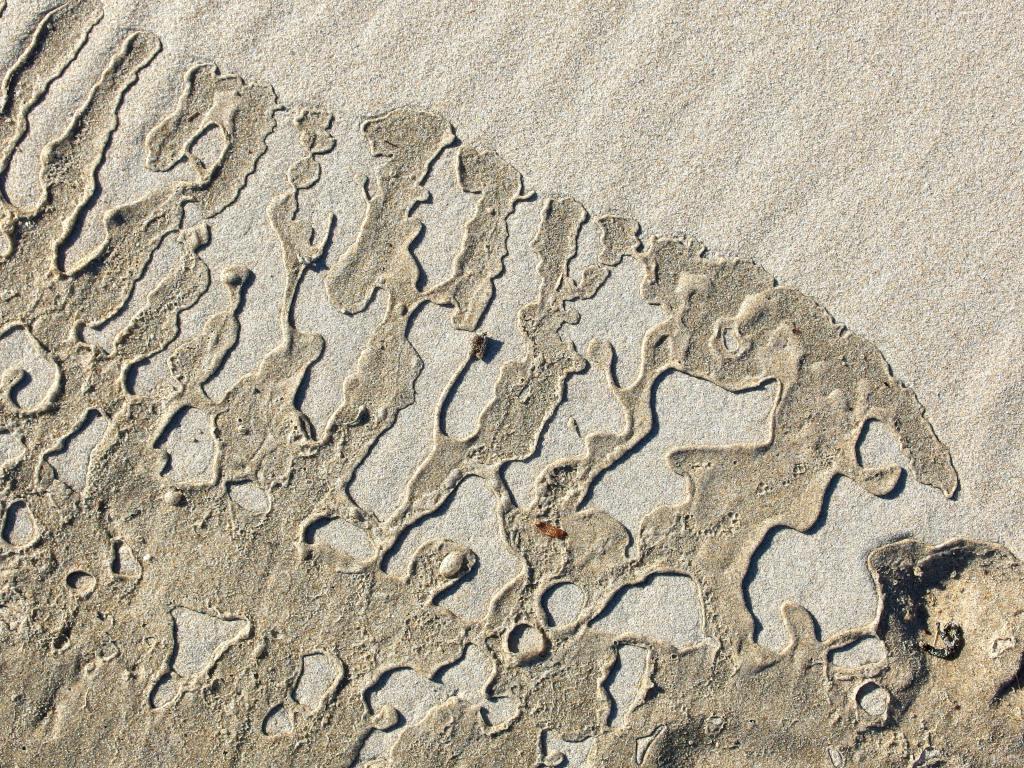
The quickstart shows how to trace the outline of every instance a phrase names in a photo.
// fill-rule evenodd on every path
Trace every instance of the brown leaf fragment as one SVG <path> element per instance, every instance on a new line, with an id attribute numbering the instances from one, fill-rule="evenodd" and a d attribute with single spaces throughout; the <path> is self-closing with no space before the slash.
<path id="1" fill-rule="evenodd" d="M 479 334 L 475 334 L 471 343 L 471 354 L 479 360 L 483 360 L 486 354 L 488 344 L 488 340 L 487 336 Z"/>
<path id="2" fill-rule="evenodd" d="M 544 535 L 548 537 L 560 540 L 564 539 L 569 535 L 564 529 L 544 521 L 536 521 L 535 524 L 536 528 Z"/>

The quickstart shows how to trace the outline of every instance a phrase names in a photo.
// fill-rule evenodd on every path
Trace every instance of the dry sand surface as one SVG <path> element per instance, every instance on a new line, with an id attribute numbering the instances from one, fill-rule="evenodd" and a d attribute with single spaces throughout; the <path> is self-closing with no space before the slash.
<path id="1" fill-rule="evenodd" d="M 146 136 L 177 101 L 184 71 L 207 61 L 251 84 L 270 85 L 283 106 L 332 112 L 336 148 L 316 158 L 323 168 L 317 187 L 301 199 L 302 214 L 321 234 L 330 214 L 337 216 L 323 268 L 309 273 L 295 299 L 295 328 L 327 340 L 297 403 L 322 438 L 343 400 L 341 382 L 355 367 L 364 342 L 387 314 L 380 295 L 362 314 L 344 314 L 325 289 L 360 229 L 376 167 L 360 128 L 365 119 L 404 107 L 449 119 L 460 144 L 443 151 L 424 183 L 431 197 L 415 210 L 426 228 L 415 252 L 431 287 L 445 279 L 479 199 L 459 188 L 457 151 L 465 146 L 492 150 L 521 173 L 530 198 L 509 217 L 509 252 L 493 305 L 478 328 L 492 338 L 489 363 L 470 365 L 446 415 L 447 434 L 466 438 L 493 394 L 502 366 L 522 356 L 529 345 L 515 318 L 537 289 L 537 256 L 530 251 L 548 196 L 570 196 L 591 214 L 580 235 L 580 255 L 601 249 L 600 217 L 609 214 L 638 220 L 645 238 L 693 235 L 715 256 L 754 260 L 784 286 L 811 298 L 881 352 L 897 379 L 914 391 L 960 479 L 953 499 L 909 475 L 890 495 L 876 496 L 846 476 L 829 485 L 824 512 L 808 533 L 777 527 L 757 549 L 744 582 L 760 646 L 781 652 L 789 640 L 780 607 L 789 599 L 811 611 L 824 638 L 871 623 L 880 607 L 867 556 L 882 545 L 909 537 L 931 546 L 962 536 L 1024 552 L 1020 513 L 1024 483 L 1024 382 L 1022 278 L 1024 11 L 1009 3 L 616 3 L 206 2 L 105 0 L 105 16 L 36 112 L 4 182 L 13 204 L 29 207 L 40 193 L 39 155 L 56 138 L 129 29 L 156 33 L 162 49 L 129 92 L 99 178 L 99 194 L 68 262 L 103 242 L 102 212 L 148 193 L 161 175 L 146 169 Z M 654 384 L 657 430 L 587 497 L 638 538 L 645 514 L 686 494 L 685 483 L 664 458 L 675 447 L 768 442 L 777 383 L 734 394 L 708 380 L 672 373 Z M 264 157 L 237 202 L 214 222 L 206 260 L 215 279 L 227 265 L 243 265 L 254 273 L 240 316 L 240 341 L 206 391 L 215 400 L 225 395 L 281 342 L 280 305 L 287 289 L 286 270 L 266 211 L 290 166 L 304 157 L 289 113 L 281 112 Z M 408 338 L 424 362 L 414 395 L 354 477 L 348 493 L 358 507 L 384 517 L 402 506 L 407 483 L 431 447 L 438 405 L 462 365 L 475 330 L 452 328 L 451 310 L 431 303 L 420 310 Z M 403 577 L 419 545 L 443 537 L 470 547 L 479 561 L 474 578 L 444 600 L 466 622 L 483 620 L 491 600 L 520 566 L 488 509 L 495 504 L 486 480 L 470 476 L 443 513 L 412 529 L 382 567 Z M 641 373 L 641 340 L 665 313 L 643 299 L 644 263 L 627 257 L 563 333 L 582 355 L 593 338 L 612 341 L 620 385 Z M 544 430 L 539 455 L 512 463 L 503 474 L 512 498 L 524 507 L 545 464 L 583 451 L 583 436 L 620 426 L 623 416 L 597 364 L 567 379 L 567 397 Z M 684 646 L 704 639 L 700 596 L 690 579 L 667 574 L 626 596 L 594 627 Z M 169 481 L 192 482 L 209 467 L 214 450 L 205 421 L 185 422 L 165 447 L 175 456 Z M 0 22 L 0 68 L 8 68 L 53 0 L 10 0 Z M 412 677 L 393 686 L 396 707 L 410 724 L 461 690 L 458 681 Z M 177 247 L 159 248 L 127 311 L 84 338 L 107 349 L 177 261 Z M 864 465 L 909 464 L 890 431 L 873 428 L 858 448 Z M 182 339 L 194 335 L 225 305 L 218 287 L 181 314 Z M 583 766 L 588 753 L 552 730 L 537 759 Z M 139 392 L 159 391 L 170 351 L 162 351 L 137 374 Z M 39 361 L 20 397 L 30 404 L 43 398 L 54 373 Z M 85 487 L 88 453 L 68 452 L 58 473 Z M 360 755 L 363 762 L 385 755 L 395 741 L 378 728 Z M 8 365 L 31 358 L 26 341 L 6 338 L 0 351 Z M 235 640 L 236 629 L 210 625 L 210 649 Z M 234 501 L 257 510 L 268 501 L 264 490 Z M 644 664 L 619 656 L 620 670 Z M 105 434 L 98 423 L 90 447 Z"/>

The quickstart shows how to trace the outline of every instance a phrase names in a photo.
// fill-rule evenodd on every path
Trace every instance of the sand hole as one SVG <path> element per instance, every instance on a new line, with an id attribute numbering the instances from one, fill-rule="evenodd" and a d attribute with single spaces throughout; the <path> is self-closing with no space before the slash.
<path id="1" fill-rule="evenodd" d="M 902 465 L 904 460 L 897 436 L 890 426 L 873 419 L 867 422 L 856 446 L 857 459 L 861 465 L 867 468 L 896 465 Z"/>
<path id="2" fill-rule="evenodd" d="M 738 351 L 740 347 L 740 340 L 736 328 L 729 326 L 722 329 L 722 343 L 725 350 L 731 353 L 734 353 Z"/>
<path id="3" fill-rule="evenodd" d="M 884 661 L 887 655 L 885 645 L 879 638 L 869 637 L 857 641 L 834 651 L 829 654 L 831 663 L 835 666 L 849 668 L 855 668 Z"/>
<path id="4" fill-rule="evenodd" d="M 27 546 L 37 539 L 37 533 L 35 519 L 25 502 L 19 500 L 11 503 L 5 511 L 2 526 L 0 530 L 0 536 L 7 545 L 19 548 Z"/>
<path id="5" fill-rule="evenodd" d="M 494 670 L 493 662 L 487 654 L 475 645 L 471 644 L 467 646 L 464 656 L 460 660 L 443 671 L 440 678 L 440 683 L 450 695 L 458 696 L 466 701 L 479 704 L 485 702 L 484 691 Z"/>
<path id="6" fill-rule="evenodd" d="M 227 491 L 232 501 L 246 511 L 256 514 L 263 514 L 269 510 L 270 500 L 269 496 L 258 484 L 250 482 L 230 483 Z"/>
<path id="7" fill-rule="evenodd" d="M 610 513 L 636 535 L 644 517 L 657 506 L 680 504 L 688 498 L 689 487 L 686 479 L 675 473 L 668 465 L 667 456 L 671 450 L 682 447 L 717 446 L 768 442 L 770 435 L 770 420 L 775 394 L 775 387 L 765 387 L 737 394 L 679 372 L 674 372 L 658 380 L 653 391 L 655 426 L 651 433 L 619 464 L 607 471 L 594 486 L 591 499 L 594 505 Z"/>
<path id="8" fill-rule="evenodd" d="M 659 725 L 649 734 L 638 738 L 636 742 L 635 756 L 636 764 L 641 765 L 646 756 L 648 750 L 653 743 L 666 729 L 666 725 Z"/>
<path id="9" fill-rule="evenodd" d="M 261 728 L 263 735 L 271 737 L 286 734 L 292 732 L 293 728 L 293 723 L 290 715 L 280 703 L 270 709 L 264 719 Z"/>
<path id="10" fill-rule="evenodd" d="M 357 561 L 365 561 L 374 556 L 377 551 L 366 530 L 345 519 L 327 516 L 316 519 L 307 526 L 303 533 L 303 540 L 308 545 L 325 545 L 348 555 Z"/>
<path id="11" fill-rule="evenodd" d="M 149 700 L 151 708 L 158 709 L 166 706 L 176 699 L 179 692 L 179 684 L 170 673 L 166 673 L 157 682 L 150 694 Z"/>
<path id="12" fill-rule="evenodd" d="M 889 710 L 890 694 L 886 689 L 872 682 L 866 682 L 856 691 L 855 698 L 859 707 L 874 718 L 883 718 Z"/>
<path id="13" fill-rule="evenodd" d="M 83 420 L 65 440 L 61 450 L 48 456 L 47 461 L 52 466 L 60 480 L 70 487 L 80 491 L 85 487 L 87 474 L 93 451 L 103 436 L 110 422 L 108 418 L 96 411 L 90 411 Z"/>
<path id="14" fill-rule="evenodd" d="M 684 576 L 669 574 L 654 575 L 642 584 L 625 587 L 617 592 L 598 618 L 591 624 L 595 628 L 613 635 L 635 635 L 669 643 L 678 647 L 683 647 L 700 642 L 704 636 L 702 630 L 702 604 L 698 589 L 692 580 Z"/>
<path id="15" fill-rule="evenodd" d="M 547 650 L 547 642 L 542 632 L 534 626 L 527 624 L 518 624 L 511 629 L 506 638 L 506 646 L 510 653 L 516 656 L 518 663 L 527 664 L 538 660 L 544 656 Z"/>
<path id="16" fill-rule="evenodd" d="M 0 435 L 0 467 L 11 467 L 25 455 L 25 445 L 21 437 L 11 432 L 2 432 Z"/>
<path id="17" fill-rule="evenodd" d="M 484 723 L 490 726 L 501 726 L 505 724 L 520 712 L 521 708 L 518 699 L 511 697 L 500 697 L 493 700 L 489 700 L 485 706 L 481 709 L 481 715 Z"/>
<path id="18" fill-rule="evenodd" d="M 141 575 L 142 569 L 141 564 L 128 544 L 116 540 L 113 545 L 110 565 L 111 571 L 114 575 L 126 578 L 133 579 Z"/>
<path id="19" fill-rule="evenodd" d="M 70 646 L 70 628 L 65 628 L 55 637 L 51 643 L 51 646 L 54 651 L 59 652 L 63 651 Z"/>
<path id="20" fill-rule="evenodd" d="M 193 139 L 189 148 L 189 152 L 193 158 L 206 168 L 212 168 L 218 164 L 227 146 L 225 138 L 219 127 L 212 124 L 208 126 Z"/>
<path id="21" fill-rule="evenodd" d="M 238 642 L 247 632 L 249 623 L 241 619 L 222 619 L 187 608 L 179 607 L 172 610 L 176 647 L 172 668 L 181 677 L 189 677 L 208 671 L 233 642 Z"/>
<path id="22" fill-rule="evenodd" d="M 650 653 L 649 649 L 641 646 L 626 644 L 617 649 L 615 663 L 605 684 L 610 701 L 610 707 L 608 724 L 613 727 L 622 725 L 640 696 L 648 659 Z"/>
<path id="23" fill-rule="evenodd" d="M 171 378 L 166 359 L 161 359 L 157 356 L 143 360 L 130 368 L 127 380 L 129 393 L 133 395 L 152 396 L 156 395 L 162 388 L 166 389 L 170 386 Z"/>
<path id="24" fill-rule="evenodd" d="M 549 731 L 545 731 L 542 736 L 542 747 L 545 755 L 543 764 L 544 768 L 582 768 L 586 763 L 594 744 L 594 738 L 590 737 L 579 741 L 571 741 L 565 740 Z"/>
<path id="25" fill-rule="evenodd" d="M 302 656 L 301 661 L 301 671 L 293 693 L 293 697 L 297 703 L 311 710 L 318 708 L 342 673 L 342 668 L 337 659 L 323 652 L 316 652 Z"/>
<path id="26" fill-rule="evenodd" d="M 215 451 L 215 443 L 212 432 L 212 422 L 208 415 L 195 408 L 185 407 L 175 414 L 154 446 L 165 450 L 169 457 L 161 474 L 173 483 L 186 485 L 212 483 L 212 467 Z"/>
<path id="27" fill-rule="evenodd" d="M 97 583 L 96 577 L 86 571 L 76 570 L 67 574 L 65 581 L 68 588 L 79 597 L 87 597 L 95 590 Z"/>
<path id="28" fill-rule="evenodd" d="M 22 409 L 31 409 L 42 405 L 57 381 L 59 374 L 57 366 L 48 356 L 28 331 L 17 326 L 0 336 L 0 371 L 21 370 L 25 373 L 20 379 L 12 380 L 11 394 L 16 405 Z"/>
<path id="29" fill-rule="evenodd" d="M 369 691 L 370 712 L 386 722 L 386 730 L 373 730 L 360 751 L 359 764 L 388 753 L 404 728 L 423 719 L 431 709 L 445 700 L 446 696 L 441 686 L 424 678 L 409 668 L 402 668 L 386 672 Z"/>
<path id="30" fill-rule="evenodd" d="M 543 595 L 541 601 L 548 626 L 561 626 L 569 624 L 576 619 L 585 604 L 586 596 L 583 590 L 576 584 L 569 582 L 565 582 L 551 586 Z"/>
<path id="31" fill-rule="evenodd" d="M 570 275 L 578 281 L 586 267 L 598 263 L 602 248 L 602 239 L 603 229 L 594 217 L 590 215 L 583 224 L 578 235 L 576 244 L 577 256 L 570 263 Z"/>

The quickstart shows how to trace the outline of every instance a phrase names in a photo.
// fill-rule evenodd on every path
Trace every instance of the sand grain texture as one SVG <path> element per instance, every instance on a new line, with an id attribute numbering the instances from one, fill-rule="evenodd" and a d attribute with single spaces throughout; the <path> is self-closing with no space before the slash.
<path id="1" fill-rule="evenodd" d="M 1 389 L 0 689 L 0 762 L 13 765 L 694 766 L 1009 766 L 1021 760 L 1023 598 L 1020 561 L 1021 416 L 1021 85 L 1024 63 L 1015 11 L 983 5 L 696 4 L 471 5 L 66 2 L 0 2 L 0 347 Z"/>

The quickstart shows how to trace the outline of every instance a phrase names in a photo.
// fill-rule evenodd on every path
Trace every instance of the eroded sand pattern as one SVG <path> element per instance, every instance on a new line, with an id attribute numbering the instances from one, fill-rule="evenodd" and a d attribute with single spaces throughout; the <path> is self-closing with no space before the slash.
<path id="1" fill-rule="evenodd" d="M 580 248 L 586 208 L 568 197 L 543 199 L 530 255 L 509 249 L 511 223 L 530 196 L 518 171 L 491 150 L 461 144 L 444 116 L 409 108 L 370 118 L 361 125 L 373 169 L 359 232 L 335 231 L 334 219 L 304 214 L 335 141 L 331 114 L 281 104 L 273 90 L 204 64 L 184 74 L 179 101 L 147 134 L 147 167 L 168 179 L 136 202 L 104 212 L 102 243 L 77 261 L 67 258 L 96 199 L 98 170 L 118 130 L 118 112 L 129 90 L 161 48 L 156 36 L 133 31 L 41 162 L 38 204 L 25 208 L 0 189 L 0 316 L 5 337 L 17 333 L 56 371 L 49 391 L 28 406 L 18 397 L 29 376 L 16 367 L 3 372 L 3 542 L 0 551 L 0 764 L 20 766 L 199 765 L 474 766 L 1007 766 L 1021 756 L 1024 613 L 1020 562 L 1002 547 L 961 540 L 933 547 L 905 539 L 875 549 L 867 561 L 880 603 L 877 618 L 861 628 L 819 640 L 812 615 L 794 603 L 783 608 L 790 644 L 778 654 L 758 644 L 744 586 L 751 558 L 771 528 L 811 529 L 837 476 L 881 498 L 899 490 L 900 466 L 865 466 L 858 447 L 869 424 L 885 424 L 897 436 L 914 479 L 952 498 L 959 484 L 949 452 L 936 436 L 914 393 L 895 378 L 878 348 L 840 325 L 811 298 L 781 286 L 754 262 L 716 256 L 695 239 L 651 236 L 626 216 L 600 216 L 600 248 Z M 590 501 L 598 481 L 617 470 L 655 431 L 654 389 L 673 371 L 735 393 L 773 387 L 769 437 L 764 443 L 674 448 L 664 457 L 685 489 L 672 504 L 637 511 L 632 529 Z M 240 206 L 266 210 L 281 263 L 280 343 L 218 398 L 207 389 L 239 344 L 239 315 L 254 276 L 241 266 L 210 274 L 211 222 Z M 431 305 L 470 337 L 420 432 L 434 435 L 393 508 L 371 509 L 354 501 L 353 482 L 380 442 L 417 398 L 424 352 L 409 339 Z M 0 179 L 28 131 L 28 116 L 82 49 L 103 8 L 87 1 L 65 3 L 47 16 L 4 80 L 0 102 Z M 326 341 L 296 324 L 298 294 L 332 249 L 340 253 L 322 282 L 331 303 L 348 316 L 378 310 L 378 321 L 337 389 L 340 406 L 319 431 L 296 404 Z M 498 341 L 478 332 L 511 261 L 537 261 L 533 295 L 517 297 L 521 352 L 501 366 L 490 397 L 463 438 L 446 433 L 443 414 L 470 370 L 489 364 Z M 584 308 L 629 261 L 642 266 L 641 297 L 661 315 L 632 353 L 638 372 L 620 381 L 616 348 L 597 339 L 581 350 L 568 336 Z M 513 492 L 505 476 L 511 465 L 535 457 L 573 376 L 598 370 L 623 427 L 583 432 L 583 452 L 547 462 L 526 495 Z M 476 199 L 447 276 L 431 284 L 416 257 L 427 178 L 442 153 L 456 153 L 459 186 Z M 473 494 L 468 519 L 493 521 L 508 563 L 479 615 L 456 607 L 460 588 L 485 575 L 485 563 L 466 541 L 418 536 L 426 523 L 457 514 L 462 493 Z M 664 589 L 687 580 L 702 607 L 699 625 L 665 638 L 611 617 L 640 584 Z M 246 187 L 276 130 L 293 129 L 300 153 L 271 201 L 246 197 Z M 170 242 L 178 245 L 177 263 L 141 305 L 130 300 L 150 261 Z M 98 436 L 80 482 L 55 469 L 56 458 L 93 425 Z M 211 291 L 219 304 L 198 335 L 182 334 L 181 317 Z M 109 350 L 85 337 L 132 310 Z M 880 641 L 882 653 L 864 662 L 850 649 Z M 209 443 L 182 449 L 178 435 L 190 429 Z M 142 367 L 162 369 L 150 388 L 138 386 Z"/>

